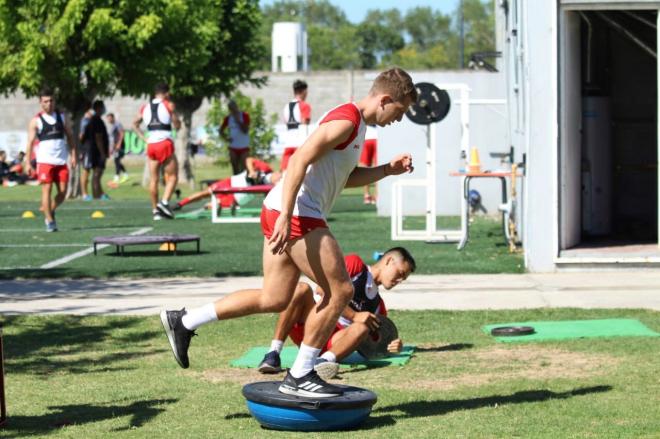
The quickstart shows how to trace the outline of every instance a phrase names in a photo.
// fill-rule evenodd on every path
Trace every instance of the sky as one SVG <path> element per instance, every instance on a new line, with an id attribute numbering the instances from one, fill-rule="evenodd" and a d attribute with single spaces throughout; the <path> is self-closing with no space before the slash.
<path id="1" fill-rule="evenodd" d="M 447 14 L 455 10 L 459 0 L 379 0 L 375 1 L 371 0 L 329 0 L 329 2 L 339 7 L 346 13 L 347 17 L 351 22 L 358 23 L 362 21 L 369 9 L 387 9 L 398 8 L 403 14 L 407 9 L 419 6 L 427 6 Z M 276 0 L 261 0 L 260 4 L 265 5 L 275 3 Z"/>

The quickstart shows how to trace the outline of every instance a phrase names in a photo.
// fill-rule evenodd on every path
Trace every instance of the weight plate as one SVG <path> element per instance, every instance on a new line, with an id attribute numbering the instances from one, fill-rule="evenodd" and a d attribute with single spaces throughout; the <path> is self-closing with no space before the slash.
<path id="1" fill-rule="evenodd" d="M 357 350 L 362 356 L 368 359 L 375 359 L 384 357 L 388 355 L 387 346 L 394 340 L 398 338 L 398 331 L 394 323 L 388 318 L 384 316 L 378 316 L 380 323 L 379 329 L 371 333 L 364 339 L 358 347 Z"/>
<path id="2" fill-rule="evenodd" d="M 447 115 L 450 109 L 450 99 L 447 91 L 440 89 L 432 83 L 423 82 L 415 84 L 418 95 L 418 99 L 409 109 L 406 113 L 407 117 L 413 122 L 417 124 L 426 125 L 443 120 Z"/>
<path id="3" fill-rule="evenodd" d="M 496 327 L 491 330 L 491 334 L 494 336 L 514 336 L 529 335 L 535 333 L 535 329 L 530 326 L 505 326 L 501 327 Z"/>

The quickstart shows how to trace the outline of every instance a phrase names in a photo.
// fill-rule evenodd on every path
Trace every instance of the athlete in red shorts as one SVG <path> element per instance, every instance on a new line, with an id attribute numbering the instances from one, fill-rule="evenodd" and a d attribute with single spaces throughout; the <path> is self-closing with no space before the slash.
<path id="1" fill-rule="evenodd" d="M 365 138 L 365 142 L 359 162 L 361 166 L 368 167 L 372 167 L 377 166 L 377 131 L 375 126 L 368 126 Z M 373 196 L 370 192 L 370 185 L 364 185 L 364 204 L 376 204 L 376 185 L 375 187 Z"/>
<path id="2" fill-rule="evenodd" d="M 175 105 L 170 101 L 169 86 L 163 83 L 156 86 L 154 92 L 154 97 L 149 103 L 142 106 L 134 120 L 133 127 L 136 134 L 147 143 L 147 153 L 150 176 L 150 182 L 149 186 L 153 219 L 160 220 L 164 217 L 168 219 L 173 219 L 174 215 L 169 205 L 170 200 L 178 182 L 178 167 L 177 158 L 174 152 L 174 145 L 172 135 L 172 128 L 179 130 L 181 123 L 175 111 Z M 162 199 L 159 200 L 159 177 L 163 170 L 165 181 L 165 187 Z M 140 126 L 143 121 L 147 123 L 148 135 L 146 138 Z"/>
<path id="3" fill-rule="evenodd" d="M 351 279 L 354 289 L 353 297 L 342 314 L 315 365 L 315 369 L 321 378 L 328 380 L 335 376 L 338 370 L 338 362 L 354 351 L 369 333 L 378 327 L 378 315 L 387 316 L 387 311 L 378 290 L 380 285 L 389 290 L 405 280 L 416 267 L 415 261 L 408 251 L 401 247 L 395 247 L 384 253 L 383 257 L 372 266 L 367 267 L 359 256 L 352 254 L 345 257 L 346 268 Z M 270 350 L 259 365 L 259 371 L 263 373 L 276 373 L 281 371 L 280 353 L 287 335 L 296 345 L 300 345 L 304 337 L 306 318 L 323 298 L 323 291 L 317 287 L 315 292 L 309 284 L 301 282 L 296 289 L 292 301 L 284 312 L 280 313 Z M 393 353 L 400 352 L 403 345 L 400 338 L 389 343 L 388 350 Z"/>
<path id="4" fill-rule="evenodd" d="M 323 116 L 317 128 L 291 158 L 285 175 L 264 200 L 262 229 L 264 233 L 262 256 L 264 277 L 262 288 L 238 291 L 217 301 L 189 311 L 161 311 L 161 319 L 176 360 L 184 368 L 189 367 L 188 348 L 195 329 L 207 323 L 259 313 L 283 311 L 290 303 L 302 272 L 324 291 L 323 304 L 310 313 L 305 323 L 305 333 L 296 360 L 279 388 L 280 392 L 309 398 L 323 398 L 341 395 L 343 389 L 323 381 L 314 370 L 314 363 L 331 334 L 339 317 L 353 296 L 353 286 L 346 269 L 342 252 L 335 238 L 324 223 L 343 187 L 360 187 L 391 175 L 399 175 L 413 170 L 411 154 L 403 153 L 380 167 L 362 168 L 357 165 L 367 125 L 375 123 L 383 127 L 400 119 L 418 97 L 410 75 L 398 68 L 393 68 L 378 75 L 368 95 L 358 102 L 340 105 Z M 300 230 L 294 231 L 293 226 L 300 223 Z"/>
<path id="5" fill-rule="evenodd" d="M 302 80 L 296 80 L 293 84 L 294 99 L 286 104 L 282 113 L 283 120 L 287 127 L 286 139 L 284 139 L 287 145 L 284 150 L 281 161 L 280 168 L 283 173 L 286 169 L 290 158 L 301 144 L 301 139 L 303 139 L 311 120 L 311 107 L 306 101 L 308 93 L 308 86 L 306 82 Z"/>
<path id="6" fill-rule="evenodd" d="M 70 155 L 72 167 L 77 165 L 77 154 L 75 144 L 69 124 L 63 113 L 56 111 L 54 94 L 51 89 L 43 89 L 40 93 L 39 101 L 41 110 L 29 123 L 26 156 L 31 157 L 33 146 L 35 139 L 39 140 L 36 156 L 37 170 L 37 177 L 42 186 L 41 207 L 45 217 L 46 231 L 53 232 L 58 230 L 55 218 L 55 210 L 64 201 L 68 186 L 69 171 L 67 165 L 67 160 Z M 30 174 L 32 170 L 32 164 L 28 158 L 26 165 L 26 174 Z M 51 195 L 53 184 L 58 192 L 52 200 Z"/>

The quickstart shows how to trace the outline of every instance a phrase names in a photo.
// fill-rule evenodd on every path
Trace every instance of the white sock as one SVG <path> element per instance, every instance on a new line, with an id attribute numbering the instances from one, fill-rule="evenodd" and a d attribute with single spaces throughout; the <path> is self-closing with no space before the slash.
<path id="1" fill-rule="evenodd" d="M 275 339 L 271 341 L 270 350 L 271 351 L 276 351 L 277 353 L 281 353 L 283 346 L 284 342 L 281 340 L 275 340 Z"/>
<path id="2" fill-rule="evenodd" d="M 194 330 L 206 323 L 217 321 L 218 319 L 215 309 L 215 303 L 209 303 L 198 308 L 189 310 L 183 317 L 182 320 L 183 325 L 189 330 Z"/>
<path id="3" fill-rule="evenodd" d="M 328 361 L 329 362 L 333 362 L 333 363 L 337 362 L 337 359 L 335 354 L 329 351 L 327 351 L 321 355 L 320 358 L 322 358 Z"/>
<path id="4" fill-rule="evenodd" d="M 163 198 L 162 200 L 161 198 L 161 203 L 167 206 L 168 204 L 168 200 Z"/>
<path id="5" fill-rule="evenodd" d="M 295 378 L 300 378 L 310 372 L 313 368 L 316 359 L 322 349 L 313 348 L 302 343 L 297 356 L 289 372 Z"/>

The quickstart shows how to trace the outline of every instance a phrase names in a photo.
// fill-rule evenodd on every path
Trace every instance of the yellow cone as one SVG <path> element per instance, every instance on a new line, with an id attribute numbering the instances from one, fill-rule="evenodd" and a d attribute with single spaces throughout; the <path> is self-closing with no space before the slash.
<path id="1" fill-rule="evenodd" d="M 22 215 L 22 218 L 27 219 L 31 219 L 35 218 L 35 214 L 32 211 L 28 210 L 26 211 L 24 211 Z"/>
<path id="2" fill-rule="evenodd" d="M 468 172 L 471 173 L 477 173 L 481 172 L 481 168 L 478 150 L 476 147 L 472 147 L 470 153 L 470 160 L 468 166 Z"/>
<path id="3" fill-rule="evenodd" d="M 172 251 L 176 250 L 176 244 L 174 243 L 163 243 L 159 248 L 160 251 Z"/>
<path id="4" fill-rule="evenodd" d="M 96 211 L 95 211 L 91 214 L 91 218 L 96 219 L 104 218 L 105 216 L 103 212 L 98 210 Z"/>

